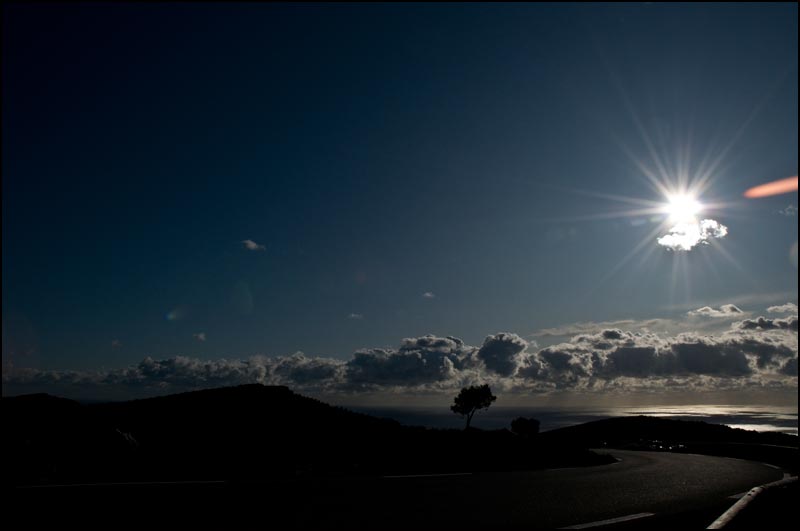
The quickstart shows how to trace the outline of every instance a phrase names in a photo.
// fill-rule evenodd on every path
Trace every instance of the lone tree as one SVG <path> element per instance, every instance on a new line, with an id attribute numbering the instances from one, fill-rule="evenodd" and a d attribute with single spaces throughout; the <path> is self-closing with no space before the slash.
<path id="1" fill-rule="evenodd" d="M 524 438 L 530 438 L 535 436 L 539 433 L 540 422 L 533 418 L 518 417 L 511 422 L 511 431 Z"/>
<path id="2" fill-rule="evenodd" d="M 469 429 L 472 417 L 478 410 L 487 408 L 498 398 L 492 394 L 488 383 L 480 386 L 473 386 L 462 388 L 459 394 L 455 397 L 453 405 L 450 408 L 453 412 L 466 418 L 466 423 L 465 430 Z"/>

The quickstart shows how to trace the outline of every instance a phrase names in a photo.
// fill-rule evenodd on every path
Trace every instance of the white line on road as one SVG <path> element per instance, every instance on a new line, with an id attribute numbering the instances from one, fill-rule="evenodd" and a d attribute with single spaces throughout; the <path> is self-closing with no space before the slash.
<path id="1" fill-rule="evenodd" d="M 636 514 L 604 520 L 564 527 L 559 529 L 584 529 L 588 528 L 614 524 L 647 517 L 654 515 L 656 513 L 638 513 Z"/>
<path id="2" fill-rule="evenodd" d="M 393 475 L 381 476 L 385 479 L 417 478 L 445 477 L 460 476 L 469 476 L 473 473 L 442 473 L 440 474 L 427 474 L 405 475 Z"/>

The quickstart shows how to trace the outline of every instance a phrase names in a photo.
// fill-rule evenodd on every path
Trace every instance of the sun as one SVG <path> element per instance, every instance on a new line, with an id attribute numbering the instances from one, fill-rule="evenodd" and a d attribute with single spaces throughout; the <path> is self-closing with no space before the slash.
<path id="1" fill-rule="evenodd" d="M 669 215 L 669 221 L 675 223 L 683 223 L 695 221 L 697 215 L 703 210 L 703 205 L 693 195 L 687 194 L 676 194 L 667 197 L 668 203 L 664 205 L 663 211 Z"/>

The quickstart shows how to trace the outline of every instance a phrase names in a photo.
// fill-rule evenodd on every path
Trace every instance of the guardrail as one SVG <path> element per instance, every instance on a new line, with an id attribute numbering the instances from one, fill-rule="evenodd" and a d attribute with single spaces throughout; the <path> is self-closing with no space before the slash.
<path id="1" fill-rule="evenodd" d="M 794 476 L 753 488 L 726 511 L 710 525 L 705 529 L 722 529 L 727 525 L 749 504 L 760 494 L 770 489 L 787 485 L 797 481 L 798 477 Z"/>

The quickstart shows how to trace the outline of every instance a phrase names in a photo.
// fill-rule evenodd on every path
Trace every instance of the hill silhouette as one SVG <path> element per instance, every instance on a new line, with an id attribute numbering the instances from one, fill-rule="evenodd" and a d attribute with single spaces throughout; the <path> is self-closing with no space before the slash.
<path id="1" fill-rule="evenodd" d="M 798 469 L 798 437 L 784 433 L 751 431 L 698 421 L 692 421 L 643 416 L 631 416 L 599 420 L 542 433 L 540 439 L 550 445 L 573 446 L 593 448 L 612 447 L 616 448 L 694 453 L 740 458 L 765 462 L 780 466 L 796 473 Z"/>
<path id="2" fill-rule="evenodd" d="M 574 441 L 594 447 L 600 447 L 604 445 L 627 445 L 647 441 L 660 441 L 666 443 L 715 442 L 761 444 L 797 446 L 798 438 L 784 433 L 772 432 L 759 432 L 734 428 L 719 424 L 711 424 L 702 421 L 680 420 L 639 415 L 604 419 L 544 432 L 540 435 L 549 440 Z"/>
<path id="3" fill-rule="evenodd" d="M 250 385 L 213 389 L 125 402 L 86 405 L 44 394 L 2 398 L 6 429 L 3 436 L 5 455 L 14 457 L 6 461 L 5 481 L 14 484 L 64 482 L 186 480 L 257 480 L 315 475 L 363 475 L 453 472 L 542 468 L 553 466 L 578 466 L 606 463 L 611 459 L 572 444 L 568 449 L 525 440 L 506 430 L 439 430 L 404 426 L 395 421 L 357 413 L 297 394 L 283 386 Z"/>

